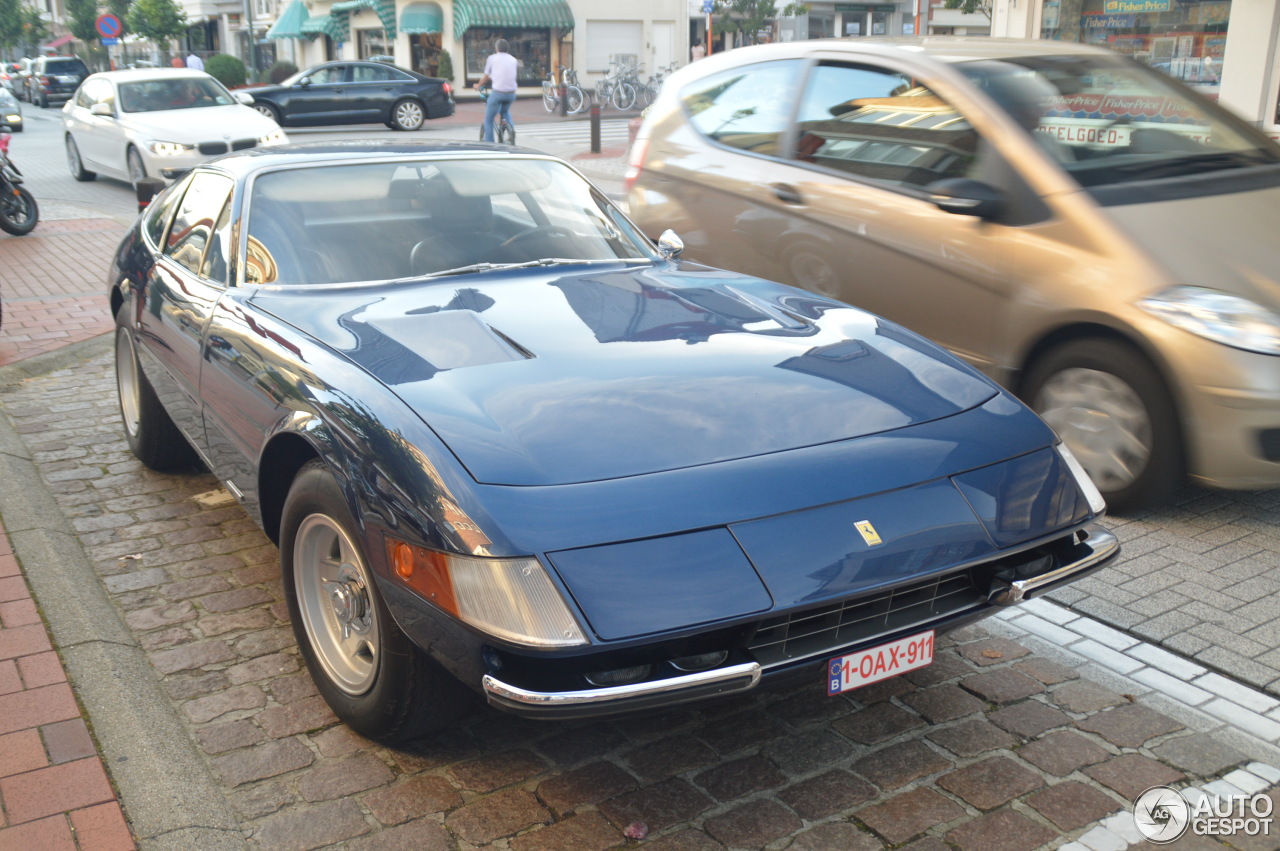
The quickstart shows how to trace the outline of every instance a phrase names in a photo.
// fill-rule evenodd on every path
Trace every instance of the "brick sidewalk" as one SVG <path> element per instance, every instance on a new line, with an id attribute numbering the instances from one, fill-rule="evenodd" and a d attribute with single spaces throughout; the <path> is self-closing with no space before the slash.
<path id="1" fill-rule="evenodd" d="M 135 847 L 120 807 L 61 664 L 25 582 L 5 531 L 0 525 L 0 848 L 27 851 L 46 849 L 53 851 L 121 851 Z"/>

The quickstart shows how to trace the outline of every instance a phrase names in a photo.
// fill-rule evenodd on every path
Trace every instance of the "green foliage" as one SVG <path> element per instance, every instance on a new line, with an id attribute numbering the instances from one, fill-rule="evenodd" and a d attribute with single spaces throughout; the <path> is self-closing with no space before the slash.
<path id="1" fill-rule="evenodd" d="M 27 47 L 23 52 L 29 56 L 34 55 L 38 45 L 48 41 L 50 34 L 48 27 L 39 10 L 32 6 L 24 6 L 22 12 L 22 35 L 19 42 Z"/>
<path id="2" fill-rule="evenodd" d="M 0 0 L 0 47 L 13 47 L 18 44 L 22 36 L 22 28 L 23 20 L 22 11 L 23 7 L 19 0 Z"/>
<path id="3" fill-rule="evenodd" d="M 92 41 L 98 38 L 95 25 L 98 13 L 96 0 L 64 0 L 64 8 L 68 17 L 68 24 L 72 35 L 79 40 L 87 42 Z"/>
<path id="4" fill-rule="evenodd" d="M 966 14 L 973 14 L 978 13 L 983 14 L 989 21 L 991 18 L 991 13 L 992 9 L 991 0 L 944 0 L 944 6 L 948 9 L 959 9 Z"/>
<path id="5" fill-rule="evenodd" d="M 205 61 L 204 70 L 228 88 L 244 86 L 247 79 L 246 65 L 238 58 L 225 54 L 216 54 Z"/>
<path id="6" fill-rule="evenodd" d="M 168 40 L 184 34 L 188 25 L 184 11 L 172 0 L 134 0 L 129 9 L 126 20 L 128 31 L 163 45 L 167 44 Z"/>
<path id="7" fill-rule="evenodd" d="M 272 84 L 277 84 L 295 73 L 299 70 L 293 62 L 286 60 L 281 60 L 274 63 L 269 70 L 268 79 Z"/>
<path id="8" fill-rule="evenodd" d="M 451 55 L 446 49 L 440 49 L 437 59 L 438 63 L 437 76 L 446 80 L 452 81 L 454 76 L 454 70 Z"/>
<path id="9" fill-rule="evenodd" d="M 721 31 L 727 30 L 742 33 L 747 43 L 754 44 L 760 31 L 771 28 L 773 22 L 779 15 L 776 0 L 716 0 L 715 13 L 720 16 L 715 25 Z M 785 16 L 805 15 L 809 10 L 808 4 L 793 2 L 784 7 L 781 14 Z"/>
<path id="10" fill-rule="evenodd" d="M 121 21 L 122 29 L 121 36 L 129 34 L 131 32 L 127 24 L 128 13 L 132 0 L 107 0 L 106 5 L 106 9 L 117 17 Z"/>

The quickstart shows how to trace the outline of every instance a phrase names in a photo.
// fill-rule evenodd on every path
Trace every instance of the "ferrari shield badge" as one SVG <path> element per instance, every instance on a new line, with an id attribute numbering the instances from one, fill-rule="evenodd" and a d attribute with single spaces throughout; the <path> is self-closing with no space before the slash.
<path id="1" fill-rule="evenodd" d="M 855 527 L 858 531 L 867 545 L 872 546 L 881 545 L 883 542 L 880 536 L 870 521 L 864 520 L 855 522 Z"/>

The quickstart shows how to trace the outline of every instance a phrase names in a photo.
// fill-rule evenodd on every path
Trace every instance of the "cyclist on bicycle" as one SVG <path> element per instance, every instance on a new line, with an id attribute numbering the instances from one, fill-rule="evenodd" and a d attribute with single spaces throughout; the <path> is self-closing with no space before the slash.
<path id="1" fill-rule="evenodd" d="M 514 128 L 510 113 L 510 106 L 516 99 L 516 85 L 518 65 L 517 60 L 509 54 L 509 42 L 501 38 L 495 41 L 495 53 L 487 58 L 482 76 L 474 87 L 479 89 L 489 85 L 493 88 L 487 100 L 484 122 L 484 141 L 494 142 L 494 117 L 500 113 L 508 124 Z"/>

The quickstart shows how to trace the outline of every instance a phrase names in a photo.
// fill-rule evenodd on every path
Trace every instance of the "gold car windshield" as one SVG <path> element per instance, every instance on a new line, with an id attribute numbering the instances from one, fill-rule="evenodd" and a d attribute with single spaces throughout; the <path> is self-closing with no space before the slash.
<path id="1" fill-rule="evenodd" d="M 1280 163 L 1274 147 L 1263 142 L 1244 125 L 1158 73 L 1114 56 L 1051 55 L 958 63 L 956 68 L 1026 128 L 1084 187 L 1098 187 L 1159 178 L 1187 176 L 1247 166 Z"/>

